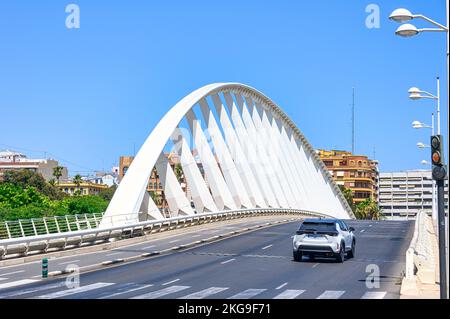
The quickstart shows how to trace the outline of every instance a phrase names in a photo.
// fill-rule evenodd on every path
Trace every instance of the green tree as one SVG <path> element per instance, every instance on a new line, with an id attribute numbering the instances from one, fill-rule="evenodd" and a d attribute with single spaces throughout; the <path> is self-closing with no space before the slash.
<path id="1" fill-rule="evenodd" d="M 162 205 L 163 201 L 163 197 L 162 199 L 161 193 L 160 195 L 157 191 L 150 191 L 150 196 L 155 203 L 155 204 L 159 206 Z"/>
<path id="2" fill-rule="evenodd" d="M 382 215 L 381 214 L 381 210 L 376 202 L 371 199 L 372 198 L 368 198 L 363 201 L 363 202 L 359 203 L 356 209 L 355 214 L 358 219 L 364 219 L 377 220 L 381 219 Z"/>
<path id="3" fill-rule="evenodd" d="M 62 172 L 64 168 L 61 166 L 57 166 L 53 168 L 53 175 L 56 179 L 58 184 L 59 184 L 60 178 L 62 176 Z"/>
<path id="4" fill-rule="evenodd" d="M 117 186 L 116 185 L 112 185 L 112 186 L 99 192 L 98 196 L 105 200 L 110 201 L 112 198 L 117 188 Z"/>
<path id="5" fill-rule="evenodd" d="M 346 187 L 342 185 L 338 185 L 342 193 L 348 204 L 351 208 L 354 213 L 355 211 L 355 206 L 353 198 L 353 194 L 351 190 L 352 189 L 346 188 Z"/>
<path id="6" fill-rule="evenodd" d="M 31 187 L 35 187 L 39 192 L 48 197 L 52 200 L 58 200 L 62 199 L 68 195 L 62 192 L 57 188 L 53 186 L 44 179 L 42 175 L 36 172 L 31 171 L 27 170 L 19 170 L 17 171 L 6 171 L 3 175 L 3 180 L 0 184 L 3 183 L 9 183 L 24 189 L 29 186 Z"/>
<path id="7" fill-rule="evenodd" d="M 82 175 L 76 174 L 73 178 L 72 182 L 76 185 L 77 189 L 77 192 L 76 190 L 75 195 L 81 195 L 80 186 L 83 181 L 82 177 L 80 176 Z"/>
<path id="8" fill-rule="evenodd" d="M 175 164 L 174 169 L 174 173 L 178 181 L 179 182 L 181 183 L 184 179 L 184 175 L 183 170 L 181 164 L 177 163 L 179 164 Z"/>

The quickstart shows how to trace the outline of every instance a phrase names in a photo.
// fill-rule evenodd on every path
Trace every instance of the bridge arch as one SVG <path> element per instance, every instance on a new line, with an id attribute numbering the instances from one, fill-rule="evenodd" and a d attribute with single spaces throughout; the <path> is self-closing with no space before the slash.
<path id="1" fill-rule="evenodd" d="M 114 226 L 149 219 L 165 219 L 147 191 L 148 182 L 154 166 L 160 177 L 171 216 L 186 215 L 214 211 L 260 208 L 295 208 L 342 218 L 355 218 L 345 199 L 322 162 L 299 129 L 275 103 L 262 93 L 247 85 L 236 83 L 215 83 L 199 88 L 185 97 L 169 110 L 152 131 L 138 152 L 119 185 L 105 213 L 100 227 Z M 172 146 L 171 153 L 176 155 L 183 172 L 184 189 L 174 172 L 165 153 L 169 141 Z M 181 123 L 187 123 L 185 128 Z"/>

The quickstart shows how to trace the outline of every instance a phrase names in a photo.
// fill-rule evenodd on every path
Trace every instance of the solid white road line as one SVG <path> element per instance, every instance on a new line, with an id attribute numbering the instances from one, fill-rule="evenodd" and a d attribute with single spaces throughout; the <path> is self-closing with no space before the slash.
<path id="1" fill-rule="evenodd" d="M 96 283 L 84 286 L 81 286 L 77 288 L 67 289 L 47 294 L 41 295 L 37 297 L 33 297 L 33 298 L 38 299 L 52 299 L 59 298 L 72 295 L 75 294 L 93 290 L 109 286 L 115 284 L 113 283 L 108 283 L 98 282 L 100 283 Z"/>
<path id="2" fill-rule="evenodd" d="M 270 245 L 268 245 L 262 248 L 262 250 L 268 249 L 269 248 L 273 246 L 271 243 Z"/>
<path id="3" fill-rule="evenodd" d="M 169 294 L 174 293 L 190 288 L 190 286 L 170 286 L 170 287 L 140 295 L 130 298 L 133 299 L 155 299 Z"/>
<path id="4" fill-rule="evenodd" d="M 25 270 L 19 270 L 21 271 L 17 271 L 6 273 L 0 274 L 0 277 L 7 276 L 7 275 L 11 275 L 25 272 Z"/>
<path id="5" fill-rule="evenodd" d="M 383 299 L 385 296 L 387 292 L 381 291 L 368 291 L 363 295 L 361 299 Z"/>
<path id="6" fill-rule="evenodd" d="M 293 299 L 306 291 L 304 290 L 296 290 L 288 289 L 286 290 L 274 297 L 274 299 Z"/>
<path id="7" fill-rule="evenodd" d="M 228 298 L 229 299 L 248 299 L 261 293 L 267 290 L 268 289 L 248 289 L 244 291 L 243 291 Z"/>
<path id="8" fill-rule="evenodd" d="M 276 288 L 276 290 L 278 290 L 282 288 L 288 284 L 288 282 L 284 283 Z"/>
<path id="9" fill-rule="evenodd" d="M 36 282 L 39 280 L 29 279 L 23 279 L 21 280 L 16 281 L 0 284 L 0 289 L 2 289 L 14 287 L 22 285 L 24 285 Z"/>
<path id="10" fill-rule="evenodd" d="M 64 263 L 59 263 L 58 265 L 70 264 L 71 263 L 79 262 L 81 260 L 71 260 L 73 261 L 62 262 Z"/>
<path id="11" fill-rule="evenodd" d="M 231 262 L 235 260 L 235 258 L 234 258 L 221 262 L 221 264 L 225 264 Z"/>
<path id="12" fill-rule="evenodd" d="M 180 280 L 179 278 L 174 280 L 173 280 L 162 284 L 162 286 L 168 285 L 175 282 L 176 282 Z"/>
<path id="13" fill-rule="evenodd" d="M 339 291 L 327 290 L 318 297 L 316 298 L 319 299 L 338 299 L 346 292 L 344 291 Z"/>
<path id="14" fill-rule="evenodd" d="M 0 294 L 0 299 L 19 296 L 27 294 L 29 294 L 44 290 L 57 288 L 65 286 L 65 281 L 53 284 L 49 284 L 32 288 L 18 290 L 6 293 Z"/>
<path id="15" fill-rule="evenodd" d="M 225 290 L 230 289 L 227 287 L 211 287 L 197 292 L 195 292 L 179 298 L 177 299 L 202 299 L 211 295 L 216 294 Z"/>
<path id="16" fill-rule="evenodd" d="M 139 287 L 133 288 L 118 292 L 104 296 L 103 296 L 98 299 L 105 299 L 114 297 L 119 295 L 128 293 L 143 289 L 153 286 L 153 284 L 149 284 L 147 285 L 140 285 Z"/>

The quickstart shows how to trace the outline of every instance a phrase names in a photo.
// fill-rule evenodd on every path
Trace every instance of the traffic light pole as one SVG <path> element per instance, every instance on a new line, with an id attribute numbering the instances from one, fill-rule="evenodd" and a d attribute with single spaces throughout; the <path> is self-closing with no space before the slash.
<path id="1" fill-rule="evenodd" d="M 439 255 L 440 287 L 440 299 L 447 299 L 447 272 L 446 249 L 446 230 L 445 223 L 444 184 L 444 179 L 436 180 L 437 184 L 438 198 L 438 228 L 439 250 Z"/>

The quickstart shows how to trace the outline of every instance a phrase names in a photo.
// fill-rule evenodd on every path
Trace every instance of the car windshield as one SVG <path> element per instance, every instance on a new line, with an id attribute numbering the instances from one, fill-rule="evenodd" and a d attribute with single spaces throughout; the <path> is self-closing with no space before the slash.
<path id="1" fill-rule="evenodd" d="M 336 231 L 335 223 L 331 222 L 303 222 L 299 229 L 301 231 L 310 231 L 325 232 Z"/>

